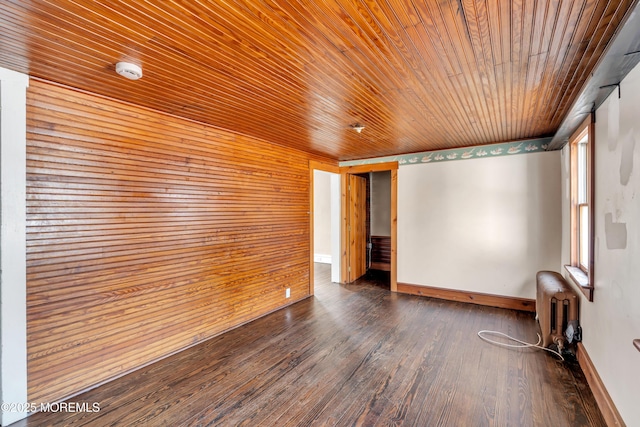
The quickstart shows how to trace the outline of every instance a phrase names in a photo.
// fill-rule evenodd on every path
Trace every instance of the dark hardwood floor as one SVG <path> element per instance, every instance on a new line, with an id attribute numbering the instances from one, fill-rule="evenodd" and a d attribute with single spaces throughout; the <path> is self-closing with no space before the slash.
<path id="1" fill-rule="evenodd" d="M 604 422 L 580 369 L 575 363 L 563 363 L 547 352 L 532 350 L 511 350 L 488 344 L 475 335 L 479 329 L 497 330 L 528 340 L 536 340 L 536 324 L 532 314 L 514 311 L 391 293 L 381 277 L 364 278 L 351 285 L 330 284 L 328 265 L 316 265 L 316 295 L 71 399 L 75 402 L 99 403 L 99 413 L 37 413 L 13 426 L 133 426 L 310 426 L 346 425 L 371 426 L 605 426 Z"/>

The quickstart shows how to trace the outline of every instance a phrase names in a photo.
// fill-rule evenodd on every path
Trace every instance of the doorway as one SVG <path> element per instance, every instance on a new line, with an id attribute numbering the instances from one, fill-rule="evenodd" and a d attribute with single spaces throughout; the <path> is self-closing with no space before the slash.
<path id="1" fill-rule="evenodd" d="M 329 264 L 331 268 L 331 282 L 340 282 L 340 184 L 340 174 L 317 170 L 314 173 L 313 215 L 314 219 L 314 240 L 313 238 L 314 263 L 318 263 Z"/>
<path id="2" fill-rule="evenodd" d="M 349 251 L 350 257 L 347 270 L 348 276 L 347 282 L 351 283 L 365 275 L 379 284 L 390 288 L 389 274 L 391 269 L 391 171 L 380 171 L 361 174 L 347 174 L 349 194 L 347 208 L 349 243 Z"/>
<path id="3" fill-rule="evenodd" d="M 314 279 L 315 263 L 330 264 L 330 282 L 341 283 L 341 265 L 342 261 L 341 250 L 341 221 L 342 203 L 340 182 L 341 178 L 339 167 L 334 165 L 318 162 L 310 161 L 310 272 L 309 291 L 310 295 L 314 295 Z"/>
<path id="4" fill-rule="evenodd" d="M 351 255 L 349 230 L 350 222 L 348 216 L 349 188 L 349 176 L 384 171 L 390 171 L 390 216 L 389 220 L 390 226 L 390 266 L 389 276 L 390 288 L 391 292 L 397 292 L 397 179 L 398 162 L 394 162 L 342 167 L 332 164 L 314 161 L 310 161 L 309 167 L 310 173 L 310 228 L 309 291 L 310 295 L 314 295 L 314 277 L 315 255 L 314 251 L 315 231 L 314 198 L 315 194 L 314 183 L 316 171 L 328 172 L 334 175 L 332 188 L 340 189 L 332 192 L 331 204 L 334 208 L 334 218 L 338 218 L 337 214 L 339 210 L 339 220 L 335 221 L 340 225 L 332 225 L 333 233 L 338 236 L 338 244 L 333 246 L 331 258 L 332 272 L 332 282 L 349 283 L 349 273 L 348 268 Z M 365 242 L 364 248 L 366 260 L 367 246 Z M 361 219 L 358 219 L 354 224 L 355 228 Z M 361 258 L 364 255 L 353 255 Z M 362 218 L 361 213 L 358 218 Z"/>
<path id="5" fill-rule="evenodd" d="M 388 276 L 389 287 L 392 292 L 397 292 L 397 162 L 345 167 L 341 169 L 342 176 L 343 224 L 343 234 L 342 245 L 343 251 L 342 276 L 345 282 L 352 282 L 368 271 L 374 271 L 373 267 L 379 269 L 383 267 L 382 274 Z M 372 238 L 370 209 L 362 212 L 362 205 L 371 205 L 371 198 L 369 182 L 379 177 L 372 175 L 379 172 L 386 172 L 388 189 L 387 203 L 388 213 L 386 219 L 387 223 L 388 236 L 377 236 L 385 239 L 378 239 L 376 247 Z M 384 250 L 387 257 L 385 262 L 378 260 L 374 266 L 374 257 Z M 362 181 L 368 182 L 363 190 Z M 380 246 L 386 242 L 386 249 Z M 366 198 L 366 202 L 362 202 L 362 198 Z M 365 263 L 363 272 L 363 259 Z"/>
<path id="6" fill-rule="evenodd" d="M 391 171 L 380 171 L 369 173 L 370 185 L 370 194 L 369 213 L 370 221 L 368 245 L 369 255 L 369 269 L 372 273 L 381 272 L 377 275 L 384 278 L 383 272 L 390 273 L 391 267 Z"/>

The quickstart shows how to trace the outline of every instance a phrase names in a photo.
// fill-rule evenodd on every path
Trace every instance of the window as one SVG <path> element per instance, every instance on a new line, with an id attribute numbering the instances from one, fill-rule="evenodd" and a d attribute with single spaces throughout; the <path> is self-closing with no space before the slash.
<path id="1" fill-rule="evenodd" d="M 571 184 L 571 265 L 565 266 L 571 277 L 580 287 L 591 302 L 593 298 L 593 209 L 593 127 L 592 115 L 579 127 L 570 140 Z"/>

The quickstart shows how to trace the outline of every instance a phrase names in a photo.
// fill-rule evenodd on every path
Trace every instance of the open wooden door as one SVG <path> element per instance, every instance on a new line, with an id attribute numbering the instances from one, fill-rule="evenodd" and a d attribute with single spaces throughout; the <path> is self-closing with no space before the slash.
<path id="1" fill-rule="evenodd" d="M 388 170 L 391 171 L 391 257 L 390 288 L 391 292 L 397 292 L 397 182 L 398 162 L 386 162 L 382 163 L 348 166 L 340 167 L 341 178 L 341 266 L 340 279 L 342 284 L 352 282 L 366 272 L 366 180 L 355 175 Z M 361 186 L 363 181 L 351 180 L 355 177 L 365 181 L 364 187 L 359 187 L 354 183 L 359 182 Z M 358 199 L 363 206 L 359 212 L 355 207 Z M 354 224 L 354 233 L 349 228 L 349 224 Z M 348 269 L 349 264 L 353 266 L 350 272 Z M 354 188 L 353 192 L 348 189 Z"/>
<path id="2" fill-rule="evenodd" d="M 355 175 L 348 174 L 348 225 L 347 229 L 349 246 L 348 251 L 348 281 L 349 283 L 354 281 L 366 273 L 366 256 L 367 244 L 366 221 L 367 209 L 366 204 L 367 182 L 365 178 Z"/>

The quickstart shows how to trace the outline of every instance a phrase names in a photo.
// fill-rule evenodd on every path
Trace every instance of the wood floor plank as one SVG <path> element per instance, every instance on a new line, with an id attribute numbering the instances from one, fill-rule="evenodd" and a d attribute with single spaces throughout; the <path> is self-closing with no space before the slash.
<path id="1" fill-rule="evenodd" d="M 331 284 L 329 266 L 317 263 L 315 274 L 315 296 L 273 313 L 73 398 L 73 402 L 99 402 L 100 411 L 92 413 L 36 413 L 13 427 L 50 425 L 81 426 L 175 426 L 272 426 L 383 425 L 406 426 L 514 425 L 525 426 L 605 426 L 604 420 L 576 362 L 559 362 L 552 354 L 537 350 L 510 350 L 480 341 L 476 334 L 479 329 L 497 330 L 527 340 L 536 340 L 537 325 L 531 313 L 454 302 L 389 292 L 388 273 L 368 274 L 352 285 Z"/>

